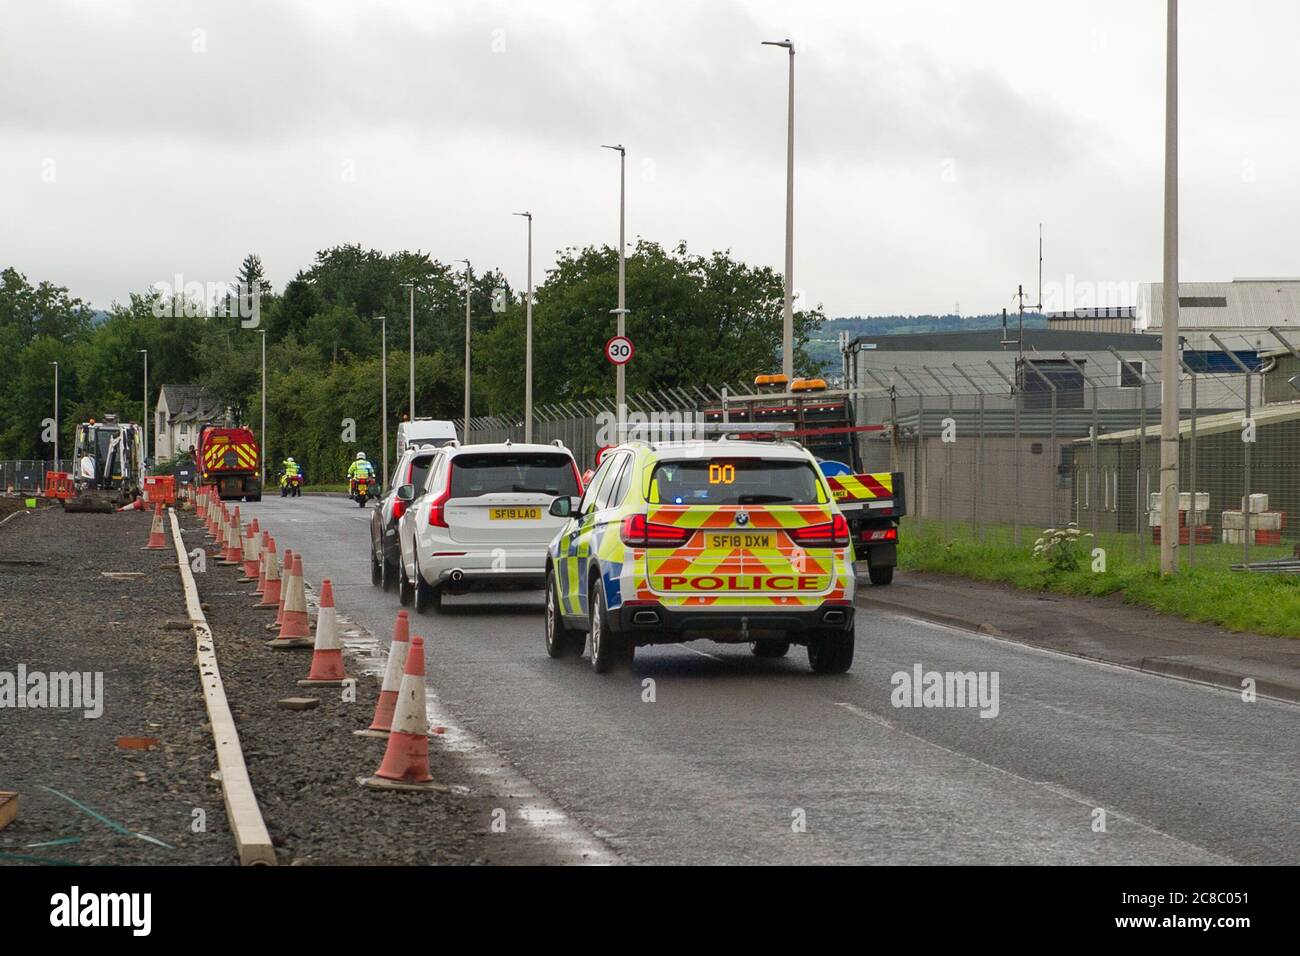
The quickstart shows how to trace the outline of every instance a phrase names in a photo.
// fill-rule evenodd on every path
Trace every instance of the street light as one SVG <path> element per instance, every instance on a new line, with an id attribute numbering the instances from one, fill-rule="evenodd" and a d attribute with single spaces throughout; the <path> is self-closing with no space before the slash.
<path id="1" fill-rule="evenodd" d="M 793 261 L 793 175 L 794 153 L 794 45 L 789 38 L 782 41 L 762 41 L 762 45 L 770 45 L 787 49 L 789 56 L 789 78 L 788 111 L 786 220 L 782 357 L 782 370 L 788 381 L 793 374 L 793 291 L 792 281 Z"/>
<path id="2" fill-rule="evenodd" d="M 59 362 L 53 361 L 48 363 L 54 367 L 54 471 L 62 470 L 59 466 Z"/>
<path id="3" fill-rule="evenodd" d="M 621 337 L 625 335 L 625 317 L 627 313 L 625 298 L 625 170 L 626 151 L 624 145 L 611 145 L 601 147 L 617 151 L 620 156 L 620 188 L 618 302 L 615 312 L 617 316 L 617 335 Z M 623 442 L 626 417 L 625 375 L 625 363 L 621 363 L 616 366 L 616 413 L 617 427 L 616 436 L 619 443 Z"/>
<path id="4" fill-rule="evenodd" d="M 148 349 L 139 349 L 138 353 L 144 355 L 144 380 L 143 403 L 144 408 L 143 431 L 143 456 L 147 464 L 149 456 L 149 421 L 150 415 L 148 405 Z"/>
<path id="5" fill-rule="evenodd" d="M 381 409 L 382 431 L 382 470 L 380 483 L 382 492 L 389 473 L 388 468 L 388 450 L 387 407 L 386 403 L 387 393 L 387 378 L 386 374 L 387 360 L 386 337 L 386 315 L 380 315 L 381 327 Z"/>
<path id="6" fill-rule="evenodd" d="M 525 442 L 531 442 L 533 431 L 533 400 L 532 307 L 533 290 L 532 281 L 532 214 L 528 211 L 513 214 L 527 219 L 527 235 L 528 239 L 527 258 L 526 328 L 525 355 Z"/>
<path id="7" fill-rule="evenodd" d="M 266 367 L 266 329 L 258 329 L 261 339 L 261 427 L 259 447 L 260 447 L 261 479 L 264 483 L 269 473 L 267 469 L 268 455 L 266 439 L 267 376 Z"/>
<path id="8" fill-rule="evenodd" d="M 465 362 L 463 443 L 469 444 L 471 369 L 471 284 L 472 274 L 470 260 L 466 259 L 455 260 L 466 264 L 465 335 Z"/>
<path id="9" fill-rule="evenodd" d="M 401 284 L 410 289 L 409 306 L 409 395 L 408 420 L 414 423 L 415 417 L 415 342 L 414 319 L 414 292 L 416 283 L 413 281 Z"/>
<path id="10" fill-rule="evenodd" d="M 1166 68 L 1166 108 L 1164 189 L 1164 256 L 1163 267 L 1161 431 L 1160 479 L 1162 532 L 1161 539 L 1161 574 L 1168 575 L 1178 571 L 1178 478 L 1180 398 L 1180 366 L 1178 360 L 1179 291 L 1178 266 L 1177 47 L 1177 0 L 1167 0 Z M 1195 535 L 1189 531 L 1189 540 Z"/>

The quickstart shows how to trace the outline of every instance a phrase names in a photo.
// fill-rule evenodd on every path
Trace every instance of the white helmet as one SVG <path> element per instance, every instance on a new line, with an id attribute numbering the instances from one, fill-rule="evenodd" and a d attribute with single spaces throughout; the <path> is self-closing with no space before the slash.
<path id="1" fill-rule="evenodd" d="M 356 460 L 366 460 L 366 456 L 365 452 L 358 452 L 356 456 Z"/>
<path id="2" fill-rule="evenodd" d="M 286 460 L 286 461 L 290 462 L 294 462 L 295 461 L 293 457 L 294 456 L 288 456 Z"/>

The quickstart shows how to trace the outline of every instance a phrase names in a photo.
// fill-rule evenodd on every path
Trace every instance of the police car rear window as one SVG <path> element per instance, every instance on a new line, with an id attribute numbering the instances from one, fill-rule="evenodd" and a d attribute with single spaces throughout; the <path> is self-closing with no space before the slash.
<path id="1" fill-rule="evenodd" d="M 451 498 L 472 497 L 495 493 L 541 493 L 553 496 L 578 496 L 580 491 L 572 461 L 567 455 L 540 453 L 491 453 L 458 455 L 453 459 L 450 494 Z"/>
<path id="2" fill-rule="evenodd" d="M 651 503 L 708 505 L 817 504 L 825 501 L 814 469 L 807 462 L 796 460 L 769 460 L 750 458 L 715 458 L 660 462 L 652 472 Z"/>

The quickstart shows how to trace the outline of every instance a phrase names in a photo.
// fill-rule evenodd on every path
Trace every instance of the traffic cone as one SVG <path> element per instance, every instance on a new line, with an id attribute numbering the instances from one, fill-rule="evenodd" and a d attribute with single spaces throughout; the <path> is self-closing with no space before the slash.
<path id="1" fill-rule="evenodd" d="M 381 766 L 372 777 L 358 779 L 367 788 L 415 791 L 448 791 L 446 786 L 433 782 L 429 769 L 428 750 L 428 727 L 425 698 L 424 675 L 424 639 L 419 636 L 412 636 L 410 643 L 391 729 Z"/>
<path id="2" fill-rule="evenodd" d="M 267 646 L 276 649 L 287 649 L 313 646 L 307 609 L 301 557 L 295 553 L 285 596 L 283 620 L 277 636 L 274 640 L 267 642 Z"/>
<path id="3" fill-rule="evenodd" d="M 325 686 L 340 686 L 349 680 L 344 670 L 342 647 L 337 635 L 337 615 L 331 581 L 324 578 L 321 585 L 312 662 L 308 677 L 297 682 L 300 687 Z"/>
<path id="4" fill-rule="evenodd" d="M 237 579 L 237 583 L 255 582 L 258 577 L 259 551 L 259 531 L 258 520 L 254 518 L 245 533 L 243 551 L 243 576 Z"/>
<path id="5" fill-rule="evenodd" d="M 219 560 L 218 564 L 234 566 L 240 566 L 243 562 L 243 534 L 240 516 L 240 508 L 236 506 L 231 520 L 226 554 Z"/>
<path id="6" fill-rule="evenodd" d="M 405 609 L 398 611 L 380 692 L 372 722 L 367 729 L 354 731 L 354 735 L 372 737 L 388 737 L 390 730 L 401 685 L 409 644 L 409 615 Z"/>
<path id="7" fill-rule="evenodd" d="M 276 620 L 265 626 L 268 631 L 278 631 L 283 622 L 284 608 L 285 599 L 287 594 L 287 588 L 293 565 L 293 550 L 286 547 L 281 568 L 281 586 L 276 609 Z"/>
<path id="8" fill-rule="evenodd" d="M 268 543 L 265 555 L 265 563 L 266 577 L 261 602 L 253 606 L 257 609 L 269 609 L 278 611 L 281 600 L 281 578 L 278 558 L 276 552 L 275 540 L 271 538 Z"/>
<path id="9" fill-rule="evenodd" d="M 251 594 L 259 597 L 264 594 L 266 585 L 266 561 L 270 539 L 269 532 L 262 530 L 258 551 L 258 570 L 255 589 Z"/>
<path id="10" fill-rule="evenodd" d="M 143 550 L 156 550 L 165 549 L 166 545 L 163 531 L 162 512 L 162 507 L 160 503 L 156 505 L 150 533 L 147 544 Z"/>

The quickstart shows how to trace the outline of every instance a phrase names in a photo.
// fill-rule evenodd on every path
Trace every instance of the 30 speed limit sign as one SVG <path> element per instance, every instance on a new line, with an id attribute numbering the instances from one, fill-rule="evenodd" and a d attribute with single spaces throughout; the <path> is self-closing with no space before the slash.
<path id="1" fill-rule="evenodd" d="M 634 355 L 634 346 L 630 339 L 625 336 L 614 336 L 608 340 L 605 346 L 605 355 L 609 362 L 616 365 L 626 365 Z"/>

